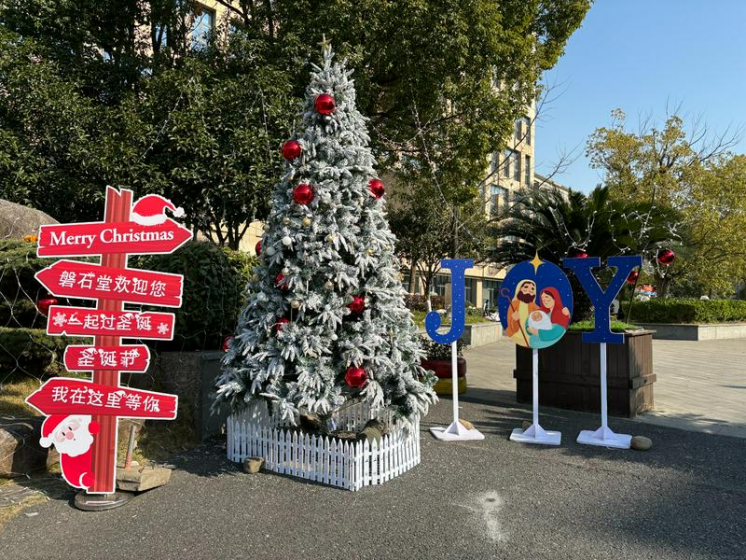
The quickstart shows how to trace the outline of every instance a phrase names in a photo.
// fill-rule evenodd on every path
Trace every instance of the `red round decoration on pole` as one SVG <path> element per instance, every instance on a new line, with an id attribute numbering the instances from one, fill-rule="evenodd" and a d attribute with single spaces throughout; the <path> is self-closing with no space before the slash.
<path id="1" fill-rule="evenodd" d="M 289 319 L 285 317 L 280 317 L 277 321 L 274 326 L 274 330 L 275 332 L 279 332 L 285 328 L 283 327 L 291 321 Z"/>
<path id="2" fill-rule="evenodd" d="M 660 264 L 664 266 L 669 266 L 675 261 L 676 255 L 674 251 L 670 249 L 662 249 L 658 254 L 657 259 Z"/>
<path id="3" fill-rule="evenodd" d="M 317 113 L 327 116 L 332 114 L 336 109 L 336 103 L 334 98 L 332 95 L 324 93 L 317 96 L 314 103 L 315 109 Z"/>
<path id="4" fill-rule="evenodd" d="M 261 241 L 258 241 L 255 246 L 255 251 L 257 256 L 261 255 L 262 249 L 262 245 Z"/>
<path id="5" fill-rule="evenodd" d="M 49 310 L 50 306 L 58 304 L 58 299 L 51 297 L 46 297 L 38 300 L 36 305 L 39 312 L 43 315 L 47 315 Z"/>
<path id="6" fill-rule="evenodd" d="M 293 198 L 296 203 L 304 205 L 310 204 L 314 199 L 314 192 L 313 188 L 309 185 L 305 183 L 301 183 L 294 188 L 293 193 Z"/>
<path id="7" fill-rule="evenodd" d="M 282 146 L 282 154 L 285 159 L 289 161 L 297 158 L 301 155 L 302 151 L 302 147 L 298 141 L 294 140 L 287 140 Z"/>
<path id="8" fill-rule="evenodd" d="M 352 302 L 347 306 L 352 312 L 357 314 L 362 313 L 365 309 L 365 298 L 361 296 L 354 296 Z"/>
<path id="9" fill-rule="evenodd" d="M 374 178 L 369 181 L 368 185 L 370 191 L 374 197 L 378 199 L 382 197 L 385 191 L 385 185 L 380 179 Z"/>
<path id="10" fill-rule="evenodd" d="M 633 285 L 636 283 L 639 277 L 639 271 L 635 270 L 633 270 L 628 276 L 626 280 L 627 283 Z"/>
<path id="11" fill-rule="evenodd" d="M 223 340 L 222 345 L 222 349 L 225 353 L 229 350 L 231 342 L 233 341 L 235 337 L 231 335 L 232 336 L 226 336 Z"/>
<path id="12" fill-rule="evenodd" d="M 282 290 L 289 290 L 289 286 L 288 285 L 286 281 L 285 283 L 285 276 L 281 273 L 275 277 L 275 283 L 277 287 L 278 287 Z"/>
<path id="13" fill-rule="evenodd" d="M 368 376 L 366 372 L 363 368 L 357 367 L 351 367 L 346 370 L 345 381 L 350 388 L 357 389 L 362 388 L 366 384 Z"/>

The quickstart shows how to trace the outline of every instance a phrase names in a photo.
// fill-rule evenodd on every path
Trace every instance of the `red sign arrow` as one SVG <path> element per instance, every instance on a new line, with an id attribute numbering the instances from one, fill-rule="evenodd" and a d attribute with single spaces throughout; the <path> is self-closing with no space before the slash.
<path id="1" fill-rule="evenodd" d="M 67 345 L 64 354 L 64 363 L 67 370 L 74 371 L 113 370 L 127 372 L 141 373 L 146 371 L 150 362 L 150 351 L 146 345 L 110 346 Z"/>
<path id="2" fill-rule="evenodd" d="M 173 340 L 175 317 L 173 313 L 124 311 L 102 311 L 94 308 L 57 306 L 50 306 L 48 314 L 47 334 L 52 335 L 85 336 L 102 336 L 106 335 L 147 340 Z"/>
<path id="3" fill-rule="evenodd" d="M 56 296 L 98 300 L 102 299 L 180 308 L 183 286 L 183 275 L 122 268 L 106 267 L 95 264 L 66 260 L 61 260 L 36 273 L 35 278 L 52 294 Z"/>
<path id="4" fill-rule="evenodd" d="M 61 414 L 73 414 L 128 417 L 152 419 L 176 419 L 178 398 L 174 395 L 115 386 L 104 385 L 84 380 L 57 377 L 49 380 L 27 398 L 26 402 L 44 415 Z"/>
<path id="5" fill-rule="evenodd" d="M 85 223 L 44 225 L 40 227 L 37 251 L 38 257 L 65 256 L 78 256 L 120 253 L 135 254 L 161 254 L 173 252 L 192 238 L 192 232 L 168 217 L 163 224 L 144 226 L 133 222 L 95 222 Z"/>

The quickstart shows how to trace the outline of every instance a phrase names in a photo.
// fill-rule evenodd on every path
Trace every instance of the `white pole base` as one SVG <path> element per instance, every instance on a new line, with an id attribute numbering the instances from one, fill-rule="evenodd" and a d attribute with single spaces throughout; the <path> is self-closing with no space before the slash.
<path id="1" fill-rule="evenodd" d="M 430 428 L 430 431 L 433 436 L 442 441 L 462 441 L 483 440 L 485 436 L 476 429 L 467 430 L 458 420 L 447 427 L 436 427 Z"/>
<path id="2" fill-rule="evenodd" d="M 516 427 L 511 433 L 510 440 L 516 442 L 533 444 L 554 445 L 560 445 L 561 441 L 561 432 L 544 430 L 537 422 L 525 430 Z"/>
<path id="3" fill-rule="evenodd" d="M 595 431 L 587 430 L 581 431 L 577 439 L 577 443 L 588 445 L 622 449 L 630 449 L 632 436 L 625 434 L 616 434 L 611 429 L 602 427 Z"/>

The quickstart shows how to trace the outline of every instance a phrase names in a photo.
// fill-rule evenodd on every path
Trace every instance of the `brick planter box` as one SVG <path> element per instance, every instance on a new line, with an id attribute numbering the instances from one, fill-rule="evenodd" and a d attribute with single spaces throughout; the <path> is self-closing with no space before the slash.
<path id="1" fill-rule="evenodd" d="M 600 345 L 582 343 L 581 332 L 568 332 L 557 344 L 539 351 L 539 397 L 541 405 L 590 412 L 600 412 Z M 632 418 L 642 412 L 653 409 L 653 385 L 657 376 L 653 373 L 652 350 L 653 331 L 640 330 L 626 333 L 624 344 L 607 344 L 608 390 L 609 415 Z M 516 368 L 513 373 L 517 383 L 516 397 L 519 403 L 532 403 L 532 351 L 516 345 Z"/>

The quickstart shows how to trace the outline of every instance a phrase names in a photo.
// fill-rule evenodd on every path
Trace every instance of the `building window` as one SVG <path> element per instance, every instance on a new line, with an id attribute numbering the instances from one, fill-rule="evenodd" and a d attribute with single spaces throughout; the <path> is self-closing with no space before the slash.
<path id="1" fill-rule="evenodd" d="M 523 118 L 522 118 L 515 121 L 515 132 L 514 132 L 516 144 L 522 141 L 523 137 Z"/>
<path id="2" fill-rule="evenodd" d="M 505 150 L 503 154 L 503 175 L 506 179 L 510 177 L 510 167 L 512 151 L 510 150 Z"/>
<path id="3" fill-rule="evenodd" d="M 476 284 L 477 280 L 473 278 L 465 278 L 465 294 L 466 302 L 471 304 L 476 307 L 477 306 L 476 297 Z"/>
<path id="4" fill-rule="evenodd" d="M 450 283 L 450 275 L 442 274 L 437 274 L 433 279 L 431 285 L 431 293 L 435 293 L 439 296 L 445 297 L 446 291 L 446 285 Z"/>
<path id="5" fill-rule="evenodd" d="M 521 179 L 521 161 L 519 152 L 514 151 L 512 155 L 513 157 L 512 168 L 513 166 L 513 178 L 515 181 L 520 183 Z"/>
<path id="6" fill-rule="evenodd" d="M 531 120 L 529 117 L 525 117 L 524 119 L 526 131 L 525 134 L 525 140 L 527 145 L 531 145 L 532 141 L 531 127 Z"/>
<path id="7" fill-rule="evenodd" d="M 497 308 L 501 283 L 500 281 L 494 280 L 485 280 L 482 281 L 484 307 L 488 309 L 493 309 Z"/>
<path id="8" fill-rule="evenodd" d="M 531 183 L 531 156 L 527 155 L 525 157 L 525 183 L 528 187 Z"/>
<path id="9" fill-rule="evenodd" d="M 494 213 L 499 209 L 501 196 L 502 198 L 502 203 L 505 204 L 507 203 L 508 189 L 495 185 L 491 185 L 491 208 Z"/>
<path id="10" fill-rule="evenodd" d="M 192 39 L 191 44 L 193 49 L 205 49 L 215 26 L 215 11 L 207 8 L 199 4 L 196 4 L 194 15 L 194 21 L 192 33 Z"/>
<path id="11" fill-rule="evenodd" d="M 493 152 L 491 157 L 490 170 L 490 174 L 493 175 L 497 174 L 498 169 L 499 165 L 499 153 L 497 152 Z"/>

